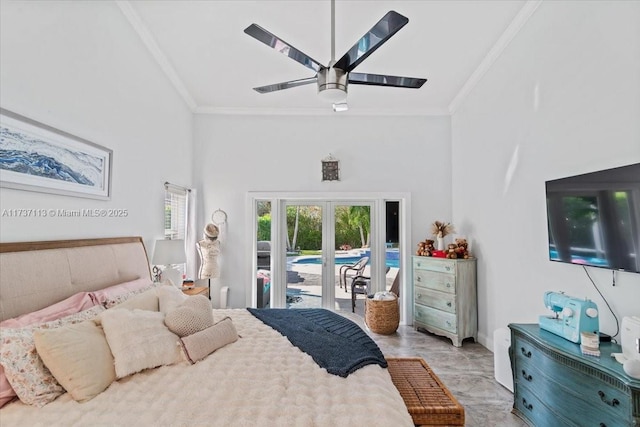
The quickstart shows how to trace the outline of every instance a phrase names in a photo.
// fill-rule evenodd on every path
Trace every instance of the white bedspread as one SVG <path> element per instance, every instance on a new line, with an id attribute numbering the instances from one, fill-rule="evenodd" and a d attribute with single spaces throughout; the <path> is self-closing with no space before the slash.
<path id="1" fill-rule="evenodd" d="M 387 371 L 376 365 L 369 365 L 344 378 L 329 374 L 285 338 L 243 309 L 231 310 L 213 310 L 216 322 L 227 315 L 231 317 L 241 337 L 237 342 L 220 349 L 194 365 L 183 362 L 179 364 L 145 371 L 115 382 L 104 392 L 88 402 L 76 403 L 67 393 L 41 409 L 14 402 L 0 409 L 0 423 L 1 427 L 20 426 L 287 426 L 394 426 L 414 426 L 411 418 Z"/>

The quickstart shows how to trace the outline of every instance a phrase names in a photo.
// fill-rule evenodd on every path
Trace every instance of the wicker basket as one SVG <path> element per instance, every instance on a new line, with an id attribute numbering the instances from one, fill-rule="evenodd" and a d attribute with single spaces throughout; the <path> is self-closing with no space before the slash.
<path id="1" fill-rule="evenodd" d="M 398 299 L 390 300 L 374 300 L 368 297 L 365 301 L 365 323 L 372 332 L 385 335 L 393 334 L 397 329 L 399 325 L 399 310 Z"/>

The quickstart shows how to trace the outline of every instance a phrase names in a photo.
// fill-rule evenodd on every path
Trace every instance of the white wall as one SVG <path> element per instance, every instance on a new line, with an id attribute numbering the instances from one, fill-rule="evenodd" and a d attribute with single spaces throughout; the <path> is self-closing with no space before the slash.
<path id="1" fill-rule="evenodd" d="M 0 241 L 20 241 L 132 235 L 143 235 L 150 256 L 153 249 L 153 239 L 163 236 L 163 214 L 164 180 L 190 186 L 192 154 L 192 115 L 153 60 L 114 2 L 24 2 L 2 1 L 0 28 L 0 104 L 7 109 L 109 148 L 113 150 L 112 193 L 111 201 L 103 201 L 0 188 L 0 209 L 42 208 L 47 209 L 128 209 L 127 218 L 0 218 Z"/>
<path id="2" fill-rule="evenodd" d="M 245 306 L 245 287 L 250 273 L 247 269 L 246 233 L 251 230 L 246 222 L 246 201 L 248 191 L 321 192 L 410 192 L 412 207 L 412 247 L 428 236 L 428 225 L 436 219 L 449 220 L 451 216 L 450 151 L 450 117 L 388 117 L 354 116 L 348 113 L 320 117 L 302 116 L 250 116 L 202 115 L 196 117 L 194 131 L 195 186 L 203 197 L 200 207 L 201 228 L 215 209 L 222 209 L 228 213 L 228 231 L 220 259 L 221 271 L 220 284 L 231 286 L 229 297 L 232 306 L 239 307 Z M 330 153 L 340 161 L 341 182 L 321 182 L 321 160 Z"/>
<path id="3" fill-rule="evenodd" d="M 566 294 L 593 299 L 600 309 L 600 328 L 611 335 L 616 331 L 615 321 L 581 267 L 548 261 L 545 186 L 546 180 L 628 164 L 640 161 L 640 2 L 566 2 L 543 3 L 452 118 L 453 162 L 453 221 L 460 231 L 471 236 L 478 259 L 479 340 L 491 349 L 493 330 L 513 322 L 536 323 L 540 314 L 550 314 L 543 305 L 543 292 L 549 290 L 564 290 Z M 640 274 L 618 273 L 613 288 L 611 270 L 591 268 L 589 272 L 618 317 L 640 314 Z"/>

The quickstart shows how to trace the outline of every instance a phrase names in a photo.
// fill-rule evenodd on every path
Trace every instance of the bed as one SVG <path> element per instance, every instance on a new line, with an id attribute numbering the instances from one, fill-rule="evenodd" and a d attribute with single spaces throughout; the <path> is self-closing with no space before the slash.
<path id="1" fill-rule="evenodd" d="M 278 332 L 265 324 L 245 309 L 212 310 L 216 325 L 232 321 L 239 339 L 217 349 L 193 364 L 184 358 L 177 362 L 141 371 L 110 382 L 107 388 L 81 403 L 65 390 L 53 400 L 39 407 L 16 399 L 0 408 L 1 426 L 103 425 L 206 426 L 216 425 L 251 426 L 413 426 L 411 417 L 387 370 L 375 364 L 366 365 L 345 377 L 330 374 Z M 91 294 L 128 282 L 150 280 L 148 259 L 141 237 L 0 244 L 0 322 L 47 309 L 53 304 L 85 292 Z M 115 305 L 99 313 L 106 319 L 103 313 L 140 313 L 145 310 L 121 310 Z M 149 293 L 148 289 L 121 304 L 126 304 Z M 99 304 L 80 313 L 104 308 Z M 106 335 L 108 323 L 104 319 L 102 327 Z M 8 328 L 1 328 L 0 335 L 7 334 Z M 151 310 L 144 315 L 157 316 Z M 39 337 L 48 332 L 39 329 Z M 79 325 L 93 320 L 84 319 Z"/>

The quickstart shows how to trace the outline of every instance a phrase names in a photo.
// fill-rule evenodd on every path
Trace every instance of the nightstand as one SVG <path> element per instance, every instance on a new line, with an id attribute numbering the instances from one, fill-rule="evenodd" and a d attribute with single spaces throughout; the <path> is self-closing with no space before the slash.
<path id="1" fill-rule="evenodd" d="M 187 295 L 191 296 L 198 295 L 204 295 L 208 297 L 210 300 L 209 287 L 194 287 L 189 289 L 185 288 L 182 288 L 182 292 Z"/>

